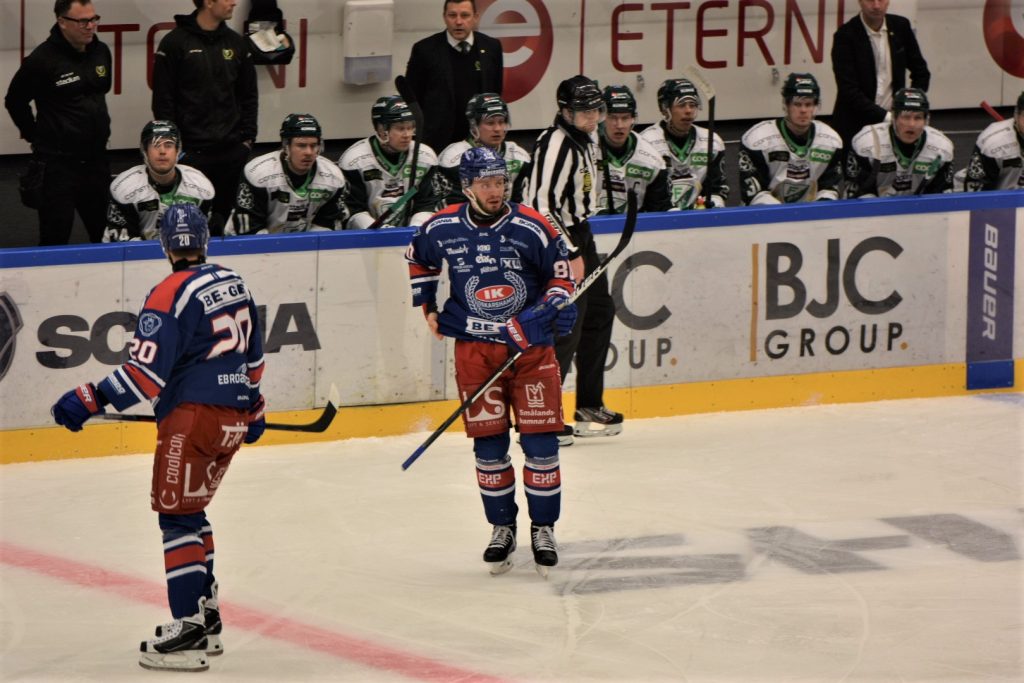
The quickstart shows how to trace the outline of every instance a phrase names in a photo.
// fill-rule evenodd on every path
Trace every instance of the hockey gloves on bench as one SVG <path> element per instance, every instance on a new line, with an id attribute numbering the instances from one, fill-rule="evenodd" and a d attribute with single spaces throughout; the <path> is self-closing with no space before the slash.
<path id="1" fill-rule="evenodd" d="M 80 431 L 84 423 L 93 415 L 105 413 L 103 406 L 107 402 L 97 390 L 94 384 L 87 383 L 65 393 L 52 407 L 51 412 L 57 424 L 64 427 L 73 432 Z"/>
<path id="2" fill-rule="evenodd" d="M 248 430 L 244 442 L 247 444 L 255 443 L 263 434 L 266 428 L 265 409 L 265 400 L 261 393 L 255 404 L 249 410 L 249 419 Z"/>

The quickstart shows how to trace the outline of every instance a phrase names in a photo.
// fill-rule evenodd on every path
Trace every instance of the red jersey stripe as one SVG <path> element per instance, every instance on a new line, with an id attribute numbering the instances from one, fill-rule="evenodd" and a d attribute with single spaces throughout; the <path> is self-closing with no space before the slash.
<path id="1" fill-rule="evenodd" d="M 533 208 L 525 204 L 520 204 L 519 207 L 520 212 L 524 215 L 535 220 L 545 227 L 550 238 L 553 239 L 558 238 L 560 234 L 556 228 L 541 214 Z"/>
<path id="2" fill-rule="evenodd" d="M 126 373 L 129 377 L 140 389 L 144 395 L 151 399 L 157 396 L 160 392 L 160 387 L 145 375 L 145 373 L 138 368 L 130 364 L 125 364 L 123 367 Z"/>
<path id="3" fill-rule="evenodd" d="M 169 314 L 172 309 L 176 295 L 184 281 L 194 275 L 194 271 L 187 270 L 171 274 L 154 288 L 147 299 L 144 308 Z"/>

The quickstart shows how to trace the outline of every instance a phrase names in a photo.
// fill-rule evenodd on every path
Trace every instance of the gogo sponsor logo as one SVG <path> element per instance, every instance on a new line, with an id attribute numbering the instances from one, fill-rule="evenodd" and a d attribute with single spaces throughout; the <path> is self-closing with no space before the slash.
<path id="1" fill-rule="evenodd" d="M 984 36 L 987 48 L 994 61 L 1006 72 L 1018 78 L 1024 78 L 1024 0 L 987 0 L 983 14 Z"/>
<path id="2" fill-rule="evenodd" d="M 545 74 L 552 56 L 554 31 L 550 16 L 542 0 L 483 0 L 477 3 L 480 15 L 480 30 L 484 33 L 499 39 L 503 47 L 504 80 L 503 97 L 509 103 L 515 102 L 530 93 L 538 84 Z"/>

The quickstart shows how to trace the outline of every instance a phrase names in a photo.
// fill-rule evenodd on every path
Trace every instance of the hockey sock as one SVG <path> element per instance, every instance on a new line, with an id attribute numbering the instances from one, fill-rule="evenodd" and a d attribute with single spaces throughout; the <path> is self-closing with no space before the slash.
<path id="1" fill-rule="evenodd" d="M 198 611 L 199 599 L 203 597 L 207 587 L 206 552 L 199 532 L 206 517 L 201 513 L 190 515 L 175 515 L 159 514 L 160 526 L 163 533 L 164 558 L 169 605 L 173 618 L 178 619 L 194 616 Z"/>
<path id="2" fill-rule="evenodd" d="M 474 449 L 476 456 L 477 479 L 487 520 L 491 525 L 511 525 L 515 523 L 518 510 L 515 500 L 515 474 L 508 451 L 510 443 L 509 435 L 506 431 L 504 434 L 486 437 L 478 437 L 474 439 Z"/>
<path id="3" fill-rule="evenodd" d="M 557 441 L 558 436 L 552 432 L 542 434 L 523 434 L 521 440 L 526 459 L 523 471 L 524 487 L 531 521 L 537 526 L 553 526 L 560 516 L 561 483 Z"/>
<path id="4" fill-rule="evenodd" d="M 202 540 L 205 554 L 206 574 L 206 579 L 204 592 L 205 598 L 213 598 L 213 586 L 215 583 L 215 578 L 213 570 L 214 566 L 214 542 L 211 525 L 207 524 L 202 527 L 200 535 Z"/>

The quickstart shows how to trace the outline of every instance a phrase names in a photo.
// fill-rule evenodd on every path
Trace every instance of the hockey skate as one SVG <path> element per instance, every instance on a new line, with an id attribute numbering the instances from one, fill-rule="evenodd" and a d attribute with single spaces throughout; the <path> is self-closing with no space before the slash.
<path id="1" fill-rule="evenodd" d="M 157 628 L 156 638 L 141 643 L 139 664 L 144 668 L 154 670 L 198 672 L 207 670 L 209 666 L 206 650 L 208 645 L 204 621 L 204 601 L 200 601 L 200 612 L 195 615 L 174 621 Z"/>
<path id="2" fill-rule="evenodd" d="M 601 406 L 597 408 L 577 408 L 575 412 L 575 422 L 574 433 L 576 437 L 613 436 L 622 433 L 624 415 Z"/>
<path id="3" fill-rule="evenodd" d="M 543 526 L 531 525 L 531 534 L 532 548 L 537 572 L 543 577 L 547 579 L 550 567 L 557 565 L 558 561 L 557 548 L 552 526 Z"/>
<path id="4" fill-rule="evenodd" d="M 565 425 L 562 431 L 558 436 L 558 444 L 560 448 L 572 446 L 574 442 L 574 428 L 570 425 Z"/>
<path id="5" fill-rule="evenodd" d="M 205 633 L 207 637 L 207 641 L 206 654 L 210 656 L 217 656 L 223 654 L 223 645 L 220 637 L 223 627 L 220 615 L 218 596 L 218 586 L 215 581 L 212 587 L 212 597 L 206 599 L 204 607 Z"/>
<path id="6" fill-rule="evenodd" d="M 516 525 L 494 525 L 491 540 L 483 555 L 483 559 L 489 566 L 490 575 L 495 576 L 505 573 L 513 567 L 510 557 L 511 553 L 515 551 L 516 545 L 515 537 L 516 531 Z"/>

